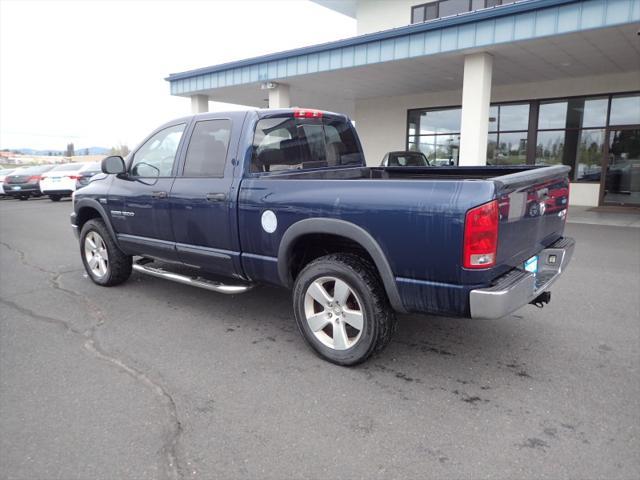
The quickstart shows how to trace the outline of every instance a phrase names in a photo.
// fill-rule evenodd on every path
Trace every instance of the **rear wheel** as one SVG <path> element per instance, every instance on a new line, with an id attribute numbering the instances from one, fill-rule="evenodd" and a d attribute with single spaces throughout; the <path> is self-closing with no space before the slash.
<path id="1" fill-rule="evenodd" d="M 29 199 L 29 196 L 27 195 L 22 195 L 18 197 L 20 201 L 25 201 Z"/>
<path id="2" fill-rule="evenodd" d="M 396 319 L 376 271 L 370 263 L 358 256 L 350 254 L 332 254 L 320 258 L 307 265 L 298 276 L 295 283 L 293 295 L 294 311 L 297 324 L 306 341 L 320 357 L 340 365 L 354 365 L 364 361 L 372 354 L 383 349 L 389 343 L 396 326 Z"/>
<path id="3" fill-rule="evenodd" d="M 60 195 L 49 195 L 50 200 L 54 202 L 57 202 L 61 200 L 62 196 Z"/>
<path id="4" fill-rule="evenodd" d="M 132 270 L 132 257 L 124 254 L 113 241 L 103 221 L 99 219 L 91 219 L 84 224 L 81 231 L 80 240 L 81 257 L 86 271 L 93 282 L 102 286 L 113 286 L 122 283 L 128 279 Z"/>

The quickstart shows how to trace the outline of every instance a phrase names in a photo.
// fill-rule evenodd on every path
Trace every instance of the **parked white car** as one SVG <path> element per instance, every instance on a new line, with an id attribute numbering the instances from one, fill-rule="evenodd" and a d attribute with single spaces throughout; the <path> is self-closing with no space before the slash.
<path id="1" fill-rule="evenodd" d="M 10 168 L 8 169 L 0 169 L 0 196 L 4 196 L 6 195 L 3 187 L 3 183 L 6 177 L 15 171 L 19 169 L 15 168 Z"/>
<path id="2" fill-rule="evenodd" d="M 93 165 L 92 163 L 70 163 L 58 165 L 41 177 L 39 185 L 40 189 L 43 194 L 48 196 L 53 201 L 58 201 L 64 197 L 70 197 L 76 189 L 77 180 L 81 178 L 83 170 Z"/>

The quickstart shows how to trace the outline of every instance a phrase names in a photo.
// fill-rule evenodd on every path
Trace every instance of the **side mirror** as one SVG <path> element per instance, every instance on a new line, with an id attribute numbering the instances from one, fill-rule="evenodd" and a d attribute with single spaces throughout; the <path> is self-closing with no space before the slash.
<path id="1" fill-rule="evenodd" d="M 126 172 L 126 168 L 124 160 L 121 156 L 110 156 L 103 159 L 101 163 L 101 169 L 103 173 L 110 174 L 123 174 Z"/>

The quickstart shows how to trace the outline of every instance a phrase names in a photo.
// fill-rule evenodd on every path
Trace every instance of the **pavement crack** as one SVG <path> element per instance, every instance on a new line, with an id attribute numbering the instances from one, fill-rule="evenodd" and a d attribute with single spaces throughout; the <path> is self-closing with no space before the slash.
<path id="1" fill-rule="evenodd" d="M 32 319 L 61 327 L 84 340 L 84 349 L 99 360 L 109 363 L 131 377 L 154 393 L 164 405 L 168 413 L 169 432 L 164 439 L 161 450 L 166 466 L 166 474 L 169 479 L 176 480 L 183 477 L 177 452 L 179 439 L 183 429 L 178 416 L 176 404 L 171 394 L 162 384 L 152 379 L 146 374 L 115 355 L 110 353 L 101 346 L 97 338 L 98 330 L 106 323 L 101 308 L 85 294 L 63 285 L 62 280 L 63 275 L 82 270 L 76 269 L 58 272 L 52 272 L 29 261 L 25 252 L 4 242 L 0 242 L 1 245 L 17 255 L 21 264 L 48 275 L 48 281 L 52 288 L 79 299 L 86 305 L 88 313 L 94 321 L 91 327 L 83 331 L 76 328 L 68 321 L 41 314 L 7 299 L 0 297 L 0 302 Z"/>
<path id="2" fill-rule="evenodd" d="M 76 329 L 69 323 L 63 320 L 48 316 L 43 315 L 9 300 L 0 297 L 0 303 L 1 303 L 35 320 L 44 322 L 61 327 L 68 331 L 77 335 L 84 336 L 82 331 Z"/>
<path id="3" fill-rule="evenodd" d="M 85 341 L 84 348 L 96 357 L 113 365 L 120 370 L 126 373 L 140 383 L 144 385 L 148 388 L 161 399 L 169 413 L 169 418 L 171 426 L 171 430 L 165 439 L 163 446 L 161 450 L 167 462 L 167 474 L 170 479 L 178 479 L 182 478 L 182 473 L 178 459 L 177 451 L 179 438 L 182 432 L 182 425 L 178 417 L 176 404 L 171 394 L 159 383 L 153 380 L 143 372 L 126 363 L 121 359 L 107 352 L 102 348 L 97 340 L 92 335 Z"/>

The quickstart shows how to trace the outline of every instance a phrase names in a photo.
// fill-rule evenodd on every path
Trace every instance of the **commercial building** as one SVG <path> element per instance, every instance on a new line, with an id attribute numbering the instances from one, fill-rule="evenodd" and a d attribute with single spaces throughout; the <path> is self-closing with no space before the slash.
<path id="1" fill-rule="evenodd" d="M 303 106 L 343 112 L 355 119 L 369 165 L 378 165 L 386 152 L 394 150 L 421 150 L 433 164 L 484 165 L 525 164 L 565 164 L 571 166 L 571 203 L 581 205 L 640 205 L 640 0 L 526 0 L 507 3 L 500 0 L 442 0 L 427 2 L 416 0 L 315 0 L 320 4 L 357 19 L 358 37 L 169 75 L 171 94 L 190 97 L 194 112 L 206 111 L 209 100 L 265 107 Z"/>

